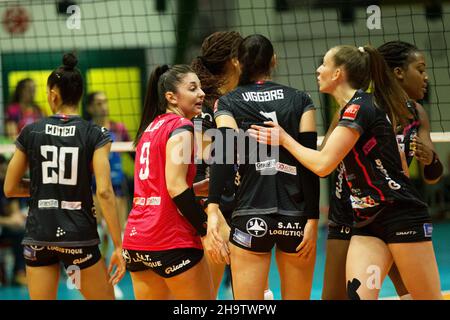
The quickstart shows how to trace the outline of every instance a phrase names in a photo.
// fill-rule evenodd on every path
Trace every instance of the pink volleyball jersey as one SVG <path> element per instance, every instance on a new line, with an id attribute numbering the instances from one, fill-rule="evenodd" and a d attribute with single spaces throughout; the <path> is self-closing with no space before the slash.
<path id="1" fill-rule="evenodd" d="M 178 130 L 193 128 L 192 122 L 178 115 L 167 113 L 155 118 L 142 135 L 136 149 L 134 181 L 134 193 L 133 206 L 128 219 L 123 241 L 123 248 L 132 250 L 157 251 L 181 248 L 202 248 L 201 241 L 194 228 L 185 217 L 180 214 L 175 204 L 168 193 L 165 176 L 166 152 L 166 145 L 169 138 Z M 186 181 L 191 188 L 195 175 L 195 165 L 192 156 L 188 169 Z"/>

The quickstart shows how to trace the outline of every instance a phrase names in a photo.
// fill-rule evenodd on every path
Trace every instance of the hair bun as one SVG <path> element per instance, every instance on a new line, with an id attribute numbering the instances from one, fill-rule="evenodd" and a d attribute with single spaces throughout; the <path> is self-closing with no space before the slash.
<path id="1" fill-rule="evenodd" d="M 66 70 L 73 70 L 77 64 L 78 62 L 78 60 L 76 56 L 72 53 L 65 53 L 63 57 L 63 65 Z"/>

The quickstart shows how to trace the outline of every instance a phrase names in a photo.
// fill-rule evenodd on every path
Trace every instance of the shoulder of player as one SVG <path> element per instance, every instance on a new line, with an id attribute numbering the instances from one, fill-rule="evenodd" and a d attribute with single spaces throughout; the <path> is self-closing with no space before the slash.
<path id="1" fill-rule="evenodd" d="M 179 115 L 178 115 L 175 114 L 168 119 L 167 120 L 167 125 L 172 129 L 174 129 L 186 126 L 193 127 L 193 125 L 192 121 Z"/>
<path id="2" fill-rule="evenodd" d="M 382 109 L 377 108 L 373 95 L 369 93 L 367 93 L 361 90 L 359 90 L 352 98 L 348 103 L 345 109 L 349 108 L 349 107 L 353 106 L 353 108 L 357 108 L 359 110 L 368 112 L 373 111 L 380 110 Z"/>

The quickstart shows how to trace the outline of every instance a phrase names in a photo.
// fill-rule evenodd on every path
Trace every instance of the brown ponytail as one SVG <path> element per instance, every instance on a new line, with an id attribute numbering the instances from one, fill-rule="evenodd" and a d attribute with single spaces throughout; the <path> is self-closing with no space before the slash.
<path id="1" fill-rule="evenodd" d="M 405 122 L 408 117 L 409 113 L 406 106 L 407 95 L 393 76 L 382 55 L 374 48 L 368 45 L 359 48 L 352 46 L 345 45 L 336 47 L 334 58 L 335 65 L 339 66 L 343 65 L 347 73 L 347 80 L 352 88 L 366 90 L 373 84 L 373 93 L 376 102 L 376 106 L 384 110 L 391 121 L 394 128 L 399 124 Z"/>
<path id="2" fill-rule="evenodd" d="M 170 91 L 177 92 L 177 86 L 182 80 L 183 76 L 189 73 L 194 73 L 190 66 L 186 65 L 175 65 L 171 67 L 167 65 L 161 65 L 163 66 L 158 66 L 153 70 L 148 83 L 141 120 L 134 143 L 135 147 L 137 145 L 143 133 L 151 122 L 159 115 L 166 112 L 167 105 L 167 101 L 165 97 L 165 93 Z"/>

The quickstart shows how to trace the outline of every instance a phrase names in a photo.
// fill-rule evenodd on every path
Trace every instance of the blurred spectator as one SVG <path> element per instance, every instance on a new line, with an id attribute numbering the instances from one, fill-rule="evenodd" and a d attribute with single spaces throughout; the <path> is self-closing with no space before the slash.
<path id="1" fill-rule="evenodd" d="M 7 161 L 3 155 L 0 155 L 0 182 L 2 187 L 0 191 L 0 250 L 3 250 L 2 247 L 11 247 L 14 257 L 13 273 L 14 277 L 12 283 L 18 285 L 26 285 L 25 266 L 25 261 L 23 255 L 23 247 L 21 244 L 24 234 L 25 228 L 26 215 L 20 210 L 19 201 L 16 199 L 7 199 L 3 192 L 3 187 L 7 166 Z M 1 282 L 6 283 L 6 267 L 0 258 L 0 278 Z"/>
<path id="2" fill-rule="evenodd" d="M 6 110 L 6 117 L 5 126 L 6 134 L 10 139 L 15 140 L 21 129 L 26 125 L 34 122 L 42 118 L 43 116 L 42 112 L 38 105 L 34 101 L 35 97 L 36 87 L 35 83 L 30 77 L 19 81 L 13 94 L 11 101 Z"/>
<path id="3" fill-rule="evenodd" d="M 98 91 L 89 94 L 87 98 L 87 106 L 86 110 L 94 123 L 109 130 L 111 137 L 115 142 L 120 141 L 131 141 L 126 128 L 124 124 L 110 120 L 109 116 L 108 101 L 105 93 Z M 116 197 L 116 203 L 122 230 L 125 225 L 129 210 L 128 207 L 128 200 L 129 194 L 125 176 L 122 165 L 122 161 L 119 153 L 111 151 L 109 159 L 111 168 L 111 177 L 112 183 Z M 96 204 L 97 216 L 100 222 L 101 216 L 100 207 Z"/>

